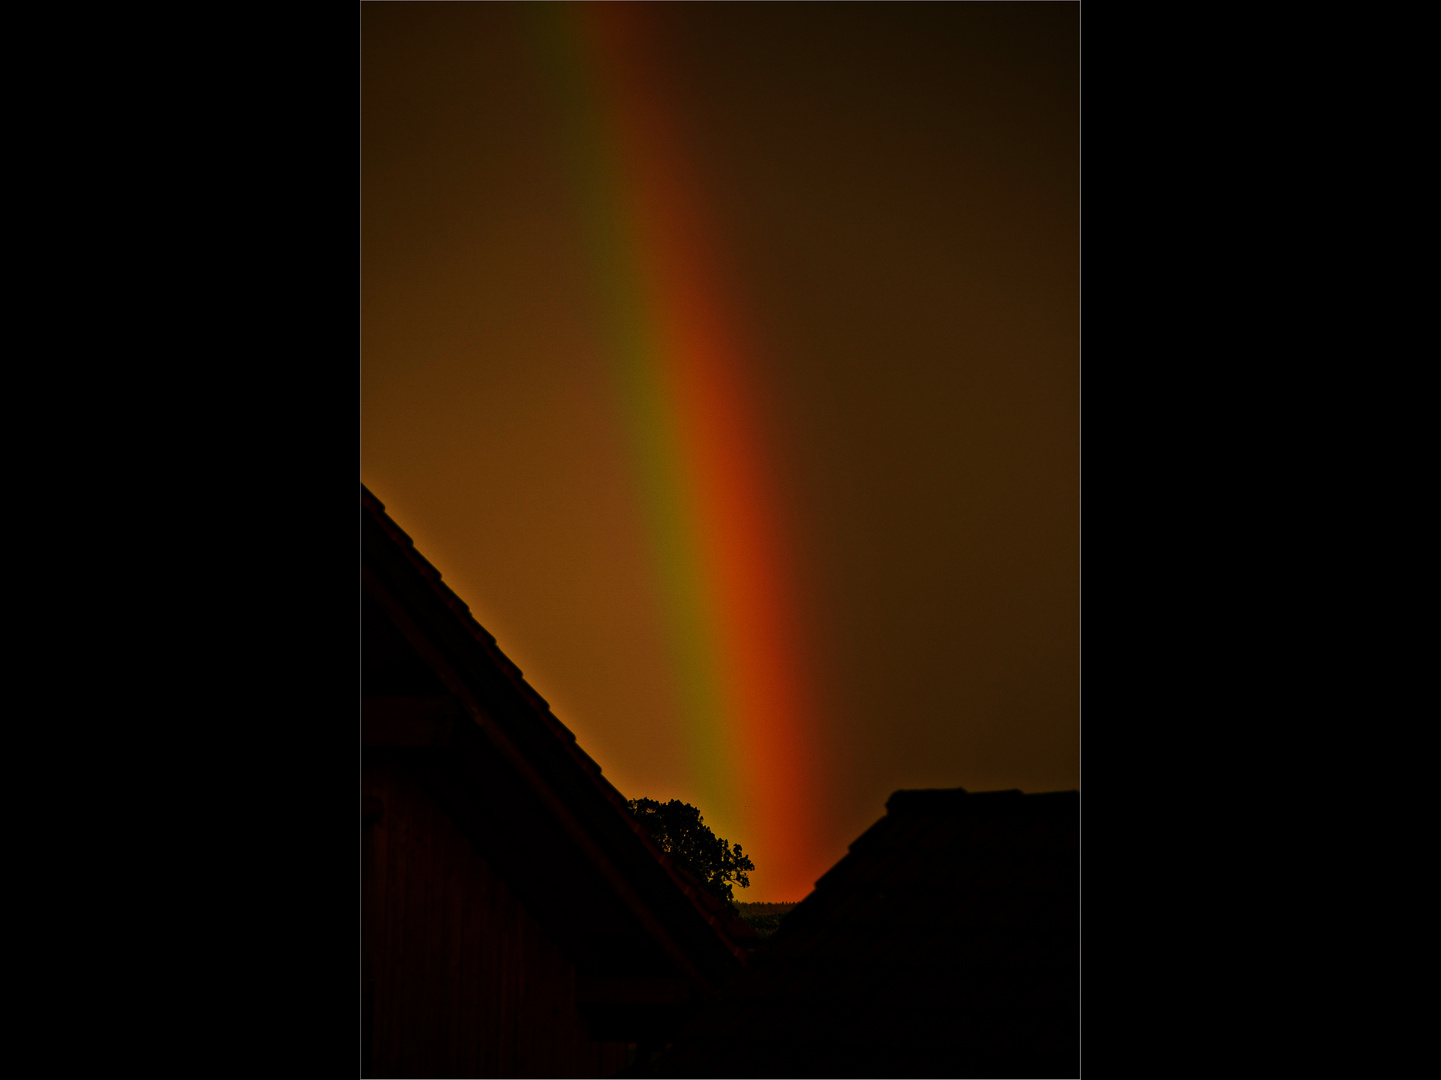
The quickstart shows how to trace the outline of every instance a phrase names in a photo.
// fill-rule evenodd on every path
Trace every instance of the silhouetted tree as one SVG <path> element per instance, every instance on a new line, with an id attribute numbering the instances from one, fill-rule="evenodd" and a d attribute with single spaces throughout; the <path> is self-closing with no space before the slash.
<path id="1" fill-rule="evenodd" d="M 632 813 L 648 830 L 653 841 L 671 858 L 690 873 L 706 891 L 727 903 L 735 911 L 732 886 L 749 887 L 747 872 L 756 868 L 751 859 L 743 854 L 740 844 L 730 845 L 705 826 L 701 814 L 695 807 L 674 799 L 665 804 L 642 798 L 628 801 Z"/>

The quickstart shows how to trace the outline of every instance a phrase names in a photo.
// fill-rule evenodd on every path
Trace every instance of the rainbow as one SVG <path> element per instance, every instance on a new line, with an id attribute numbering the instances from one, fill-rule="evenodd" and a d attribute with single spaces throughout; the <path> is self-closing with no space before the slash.
<path id="1" fill-rule="evenodd" d="M 757 352 L 724 272 L 702 185 L 694 174 L 647 36 L 645 5 L 597 3 L 528 5 L 558 103 L 572 182 L 588 235 L 592 276 L 604 326 L 606 352 L 640 498 L 670 652 L 671 676 L 692 775 L 682 783 L 718 834 L 740 842 L 758 864 L 750 896 L 773 901 L 801 899 L 831 861 L 821 847 L 821 735 L 803 658 L 802 634 L 789 584 L 786 539 L 761 434 L 753 375 Z"/>

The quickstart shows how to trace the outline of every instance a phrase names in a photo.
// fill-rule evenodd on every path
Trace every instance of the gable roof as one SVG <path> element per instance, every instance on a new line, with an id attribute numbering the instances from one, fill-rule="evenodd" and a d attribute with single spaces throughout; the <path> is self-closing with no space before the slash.
<path id="1" fill-rule="evenodd" d="M 1018 790 L 976 794 L 955 790 L 898 791 L 887 801 L 888 814 L 852 844 L 848 855 L 819 880 L 814 891 L 785 917 L 769 948 L 680 1034 L 652 1071 L 667 1076 L 1075 1076 L 1079 1065 L 1079 792 L 1022 795 Z"/>
<path id="2" fill-rule="evenodd" d="M 362 486 L 362 685 L 365 758 L 400 763 L 417 776 L 573 960 L 580 978 L 596 1001 L 618 1003 L 631 999 L 675 999 L 677 986 L 703 999 L 746 963 L 756 943 L 755 933 L 656 847 L 617 791 L 496 643 L 369 491 Z"/>

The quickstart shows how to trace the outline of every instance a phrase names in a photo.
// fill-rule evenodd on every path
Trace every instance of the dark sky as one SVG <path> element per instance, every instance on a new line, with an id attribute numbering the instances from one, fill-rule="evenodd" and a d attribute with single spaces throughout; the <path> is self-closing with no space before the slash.
<path id="1" fill-rule="evenodd" d="M 744 844 L 759 866 L 744 900 L 796 900 L 902 787 L 1079 788 L 1079 5 L 1070 3 L 660 4 L 625 12 L 614 5 L 362 4 L 362 478 L 625 795 L 693 801 L 719 833 Z M 744 443 L 756 464 L 758 512 L 772 539 L 792 644 L 784 654 L 809 716 L 788 745 L 817 821 L 788 846 L 780 824 L 806 814 L 772 795 L 738 796 L 700 779 L 683 709 L 666 578 L 657 568 L 657 503 L 646 494 L 637 410 L 626 411 L 611 323 L 622 240 L 596 240 L 608 191 L 679 256 L 654 272 L 656 325 L 689 281 L 736 343 L 719 367 L 749 389 Z M 645 170 L 671 176 L 708 229 L 690 232 L 646 202 Z M 678 408 L 669 419 L 683 440 L 698 415 Z M 737 736 L 738 769 L 745 770 L 752 737 Z"/>

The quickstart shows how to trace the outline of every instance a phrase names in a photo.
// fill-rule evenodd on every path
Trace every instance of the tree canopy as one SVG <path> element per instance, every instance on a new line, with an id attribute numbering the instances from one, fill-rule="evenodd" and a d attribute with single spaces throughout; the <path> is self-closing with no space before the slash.
<path id="1" fill-rule="evenodd" d="M 630 811 L 648 830 L 653 841 L 671 858 L 693 876 L 705 891 L 725 902 L 734 912 L 733 884 L 743 888 L 750 887 L 747 872 L 755 869 L 752 860 L 743 854 L 741 846 L 716 837 L 695 807 L 674 799 L 665 804 L 648 798 L 629 800 Z"/>

